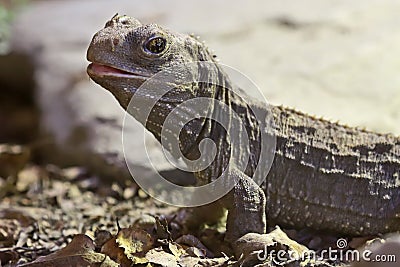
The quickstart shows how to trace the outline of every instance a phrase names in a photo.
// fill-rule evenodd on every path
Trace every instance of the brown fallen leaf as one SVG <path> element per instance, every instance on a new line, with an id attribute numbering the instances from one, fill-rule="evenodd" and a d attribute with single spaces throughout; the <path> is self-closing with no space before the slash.
<path id="1" fill-rule="evenodd" d="M 125 250 L 125 253 L 128 257 L 133 254 L 140 254 L 144 255 L 154 244 L 154 240 L 151 235 L 143 230 L 139 229 L 131 228 L 124 228 L 126 229 L 121 229 L 117 235 L 116 241 L 119 246 Z"/>
<path id="2" fill-rule="evenodd" d="M 96 229 L 95 232 L 95 237 L 94 244 L 95 242 L 96 249 L 100 250 L 103 245 L 113 237 L 111 233 L 110 232 L 106 230 Z"/>
<path id="3" fill-rule="evenodd" d="M 148 262 L 160 265 L 164 267 L 179 267 L 178 263 L 179 257 L 177 257 L 171 254 L 166 252 L 160 248 L 156 248 L 147 252 L 147 253 L 145 257 L 148 261 Z"/>
<path id="4" fill-rule="evenodd" d="M 186 245 L 190 247 L 194 247 L 203 250 L 205 255 L 208 257 L 214 257 L 213 253 L 207 249 L 207 247 L 196 237 L 192 235 L 183 235 L 177 239 L 176 242 L 182 245 Z"/>
<path id="5" fill-rule="evenodd" d="M 125 228 L 121 229 L 116 236 L 107 241 L 101 248 L 101 252 L 107 255 L 114 260 L 123 266 L 130 266 L 133 264 L 138 264 L 147 263 L 148 261 L 145 257 L 146 253 L 153 247 L 155 240 L 150 234 L 143 230 L 133 226 L 134 227 Z"/>
<path id="6" fill-rule="evenodd" d="M 147 263 L 147 259 L 144 257 L 146 252 L 152 248 L 154 244 L 154 239 L 150 234 L 143 230 L 130 227 L 131 228 L 121 229 L 118 234 L 116 241 L 119 246 L 124 249 L 124 253 L 128 258 L 132 260 L 133 264 Z"/>
<path id="7" fill-rule="evenodd" d="M 19 258 L 19 256 L 17 252 L 11 248 L 12 249 L 6 248 L 0 248 L 0 263 L 16 262 Z"/>
<path id="8" fill-rule="evenodd" d="M 106 242 L 104 244 L 101 248 L 101 253 L 108 255 L 110 258 L 116 262 L 122 266 L 120 267 L 130 266 L 132 265 L 132 261 L 125 255 L 124 250 L 123 248 L 119 247 L 117 243 L 116 242 L 116 236 L 114 236 Z"/>
<path id="9" fill-rule="evenodd" d="M 154 232 L 157 226 L 156 218 L 154 216 L 147 214 L 143 214 L 133 223 L 132 227 L 139 229 L 141 229 L 149 233 Z"/>
<path id="10" fill-rule="evenodd" d="M 94 243 L 88 236 L 81 234 L 75 236 L 73 240 L 64 248 L 47 256 L 43 256 L 38 258 L 34 261 L 30 263 L 19 265 L 19 267 L 60 267 L 64 266 L 75 267 L 85 266 L 94 267 L 118 267 L 119 265 L 108 257 L 108 256 L 101 253 L 97 253 L 94 251 L 95 247 Z"/>
<path id="11" fill-rule="evenodd" d="M 195 257 L 186 256 L 182 256 L 179 262 L 179 266 L 186 266 L 207 267 L 216 267 L 237 266 L 241 266 L 236 264 L 236 262 L 232 261 L 228 258 L 227 257 L 223 257 L 208 259 L 210 258 L 203 259 Z"/>
<path id="12" fill-rule="evenodd" d="M 156 216 L 155 218 L 156 222 L 156 228 L 157 238 L 160 239 L 171 239 L 171 234 L 168 228 L 168 223 L 166 218 L 164 217 L 160 217 Z"/>
<path id="13" fill-rule="evenodd" d="M 186 252 L 189 256 L 199 258 L 205 258 L 206 256 L 205 251 L 195 247 L 188 247 L 186 250 Z"/>
<path id="14" fill-rule="evenodd" d="M 171 253 L 177 258 L 180 258 L 183 254 L 187 253 L 186 252 L 180 245 L 173 242 L 169 242 L 168 244 L 168 248 Z"/>

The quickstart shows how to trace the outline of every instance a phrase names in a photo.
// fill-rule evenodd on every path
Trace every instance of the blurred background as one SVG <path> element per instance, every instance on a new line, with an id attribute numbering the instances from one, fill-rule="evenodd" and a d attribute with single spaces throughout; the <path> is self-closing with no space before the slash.
<path id="1" fill-rule="evenodd" d="M 385 133 L 390 132 L 400 135 L 400 2 L 396 0 L 311 0 L 291 1 L 255 0 L 250 2 L 209 0 L 195 1 L 84 0 L 60 0 L 56 1 L 36 0 L 0 0 L 0 143 L 39 144 L 38 158 L 65 164 L 87 164 L 108 173 L 124 168 L 120 137 L 124 113 L 110 94 L 90 81 L 86 73 L 86 50 L 93 34 L 104 26 L 107 20 L 117 13 L 133 16 L 145 23 L 152 22 L 161 24 L 176 31 L 197 34 L 216 53 L 221 62 L 237 69 L 250 77 L 258 86 L 270 103 L 294 107 L 303 111 L 354 126 L 359 126 Z M 132 133 L 142 128 L 138 125 L 132 125 Z"/>
<path id="2" fill-rule="evenodd" d="M 384 133 L 400 134 L 400 0 L 254 0 L 250 1 L 230 0 L 181 1 L 177 0 L 0 0 L 0 259 L 0 265 L 7 266 L 30 261 L 58 250 L 70 243 L 75 234 L 84 233 L 93 238 L 98 230 L 113 231 L 130 225 L 144 214 L 172 214 L 174 208 L 155 201 L 133 183 L 131 175 L 152 179 L 155 171 L 147 169 L 145 151 L 140 150 L 142 126 L 135 122 L 124 125 L 124 112 L 112 95 L 89 79 L 86 73 L 86 51 L 92 37 L 116 13 L 132 16 L 146 23 L 158 23 L 176 31 L 198 35 L 217 55 L 221 62 L 242 72 L 253 80 L 270 103 L 292 107 L 317 116 Z M 171 167 L 165 159 L 157 142 L 150 137 L 146 147 L 154 164 L 163 176 L 178 184 L 193 184 L 192 175 Z M 291 237 L 314 249 L 331 246 L 336 239 L 325 239 L 291 231 Z M 221 247 L 223 236 L 211 234 L 205 235 L 199 232 L 205 245 L 217 252 L 224 251 Z M 127 137 L 136 141 L 123 148 L 122 139 L 122 127 Z M 126 169 L 126 159 L 136 172 L 130 174 Z M 124 150 L 129 150 L 134 158 L 125 159 Z M 176 227 L 170 231 L 178 236 L 182 228 Z M 244 89 L 250 96 L 255 93 Z"/>

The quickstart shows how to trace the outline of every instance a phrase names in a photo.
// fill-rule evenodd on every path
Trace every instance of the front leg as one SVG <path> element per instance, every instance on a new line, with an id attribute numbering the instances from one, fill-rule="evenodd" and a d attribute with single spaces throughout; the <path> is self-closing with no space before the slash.
<path id="1" fill-rule="evenodd" d="M 236 183 L 233 189 L 220 201 L 228 210 L 228 214 L 225 239 L 230 242 L 233 242 L 242 236 L 248 233 L 255 233 L 264 234 L 266 231 L 266 198 L 262 189 L 248 176 L 242 172 L 237 170 L 229 172 L 229 179 L 234 179 Z"/>

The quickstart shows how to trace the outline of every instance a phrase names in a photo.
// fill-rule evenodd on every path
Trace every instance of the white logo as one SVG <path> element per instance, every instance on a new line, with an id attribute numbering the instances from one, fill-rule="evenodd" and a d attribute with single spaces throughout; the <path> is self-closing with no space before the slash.
<path id="1" fill-rule="evenodd" d="M 347 240 L 343 238 L 341 238 L 337 240 L 336 244 L 338 249 L 343 249 L 347 247 L 348 245 Z"/>

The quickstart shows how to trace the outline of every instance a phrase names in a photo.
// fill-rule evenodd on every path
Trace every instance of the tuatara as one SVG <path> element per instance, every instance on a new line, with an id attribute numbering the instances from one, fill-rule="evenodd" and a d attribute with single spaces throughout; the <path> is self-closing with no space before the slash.
<path id="1" fill-rule="evenodd" d="M 155 24 L 144 25 L 134 18 L 116 15 L 93 38 L 87 52 L 87 58 L 91 63 L 87 70 L 90 77 L 97 83 L 112 93 L 123 108 L 127 109 L 130 100 L 140 86 L 158 72 L 182 64 L 193 62 L 210 62 L 215 65 L 206 76 L 210 83 L 195 83 L 179 86 L 162 97 L 153 108 L 147 121 L 142 124 L 160 141 L 162 126 L 167 115 L 180 104 L 191 99 L 206 97 L 222 101 L 233 111 L 218 115 L 233 120 L 232 113 L 236 113 L 244 124 L 248 135 L 250 156 L 245 169 L 240 170 L 231 165 L 226 176 L 235 183 L 233 189 L 225 196 L 212 205 L 214 209 L 228 208 L 227 231 L 227 240 L 234 240 L 247 233 L 265 233 L 267 224 L 276 224 L 298 228 L 309 228 L 328 231 L 353 236 L 392 232 L 400 230 L 400 138 L 389 134 L 381 134 L 346 126 L 318 118 L 281 106 L 263 106 L 263 103 L 240 97 L 226 88 L 235 87 L 206 46 L 193 36 L 177 33 Z M 206 118 L 198 118 L 185 125 L 177 138 L 183 155 L 191 160 L 199 157 L 199 143 L 205 138 L 213 139 L 217 148 L 216 159 L 205 169 L 194 173 L 199 181 L 213 182 L 229 165 L 230 146 L 227 140 L 227 132 L 214 121 Z M 258 164 L 262 164 L 260 139 L 263 135 L 276 136 L 276 148 L 272 165 L 264 183 L 260 186 L 251 179 Z M 145 102 L 152 98 L 152 92 L 138 96 Z M 267 117 L 273 117 L 274 127 L 265 127 L 268 123 Z M 208 112 L 214 114 L 222 111 L 210 106 Z M 263 119 L 257 119 L 250 108 L 262 115 Z M 189 74 L 200 70 L 193 68 L 186 70 Z M 135 117 L 140 115 L 141 110 L 131 113 Z M 234 157 L 241 158 L 240 150 Z"/>

